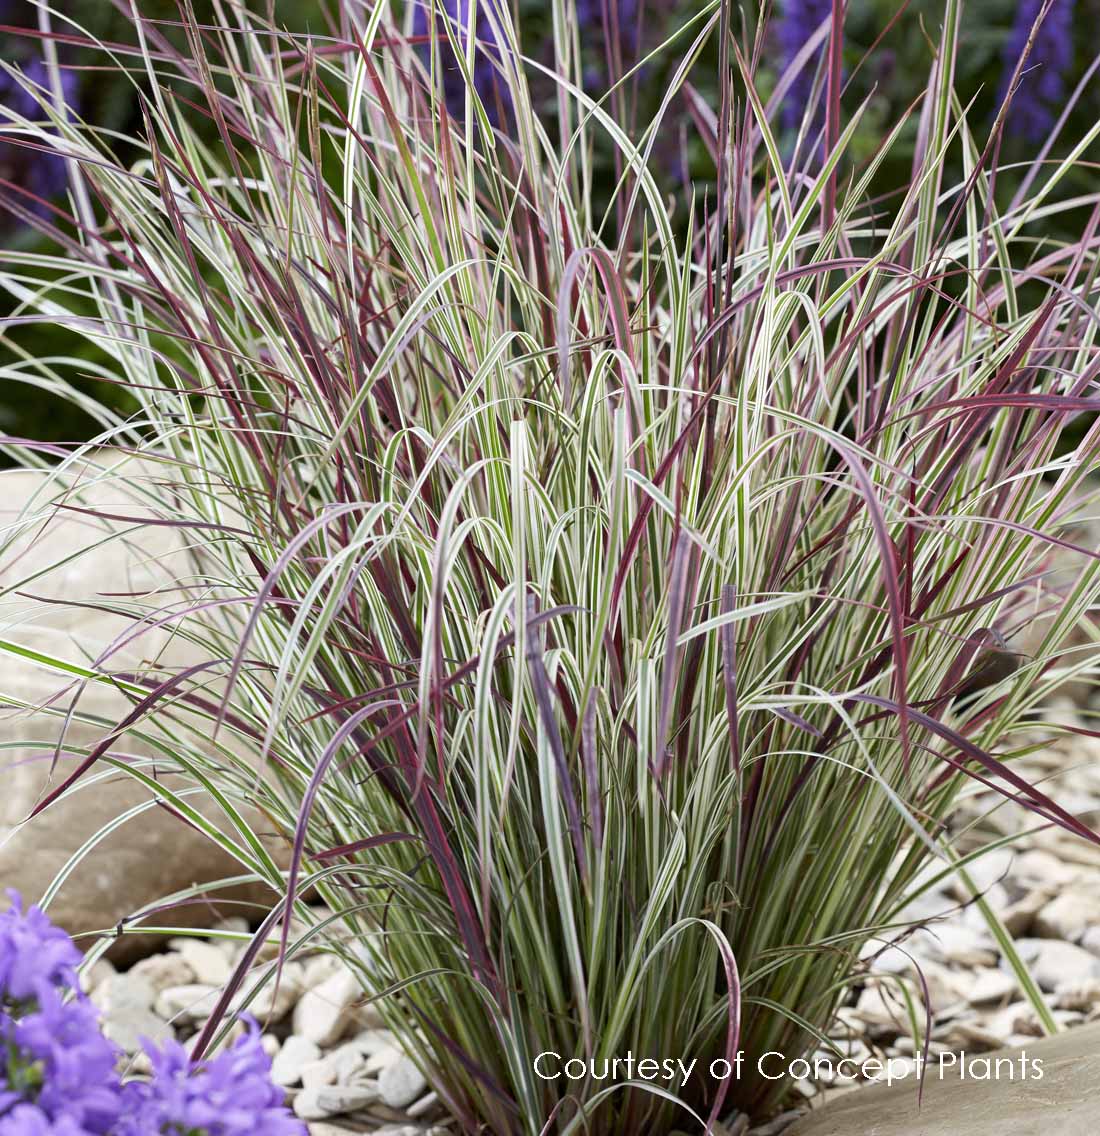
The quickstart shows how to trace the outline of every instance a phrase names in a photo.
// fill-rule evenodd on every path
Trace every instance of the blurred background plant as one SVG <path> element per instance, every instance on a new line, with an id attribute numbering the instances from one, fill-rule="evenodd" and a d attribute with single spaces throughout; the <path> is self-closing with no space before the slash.
<path id="1" fill-rule="evenodd" d="M 48 208 L 13 194 L 10 187 L 19 186 L 47 201 L 56 201 L 65 189 L 64 162 L 33 148 L 4 120 L 3 107 L 32 118 L 33 102 L 13 79 L 12 70 L 19 70 L 32 81 L 45 86 L 44 50 L 36 35 L 39 7 L 37 0 L 0 0 L 0 233 L 0 248 L 45 247 L 49 245 L 18 211 L 27 208 L 41 215 Z M 69 0 L 51 5 L 65 98 L 71 113 L 105 133 L 123 139 L 140 127 L 142 76 L 105 66 L 101 50 L 87 45 L 89 40 L 107 44 L 132 44 L 132 27 L 127 0 Z M 97 430 L 96 419 L 78 406 L 43 389 L 10 388 L 0 392 L 0 432 L 50 442 L 82 440 Z M 53 354 L 61 350 L 85 355 L 91 368 L 110 360 L 77 339 L 51 329 L 28 327 L 20 331 L 20 347 L 32 354 Z M 178 0 L 139 0 L 141 13 L 174 43 L 184 42 Z M 276 15 L 298 30 L 324 26 L 321 0 L 276 0 Z M 125 391 L 93 378 L 73 376 L 74 386 L 114 410 L 127 411 L 135 405 Z M 197 22 L 211 24 L 216 20 L 213 0 L 194 0 L 193 9 Z M 121 154 L 135 157 L 122 143 Z"/>
<path id="2" fill-rule="evenodd" d="M 928 19 L 939 11 L 935 0 L 850 0 L 845 13 L 845 105 L 871 100 L 852 142 L 851 153 L 859 161 L 874 152 L 883 131 L 920 94 L 930 50 Z M 1087 31 L 1100 17 L 1100 0 L 1053 0 L 1007 123 L 1006 154 L 1024 162 L 1047 137 L 1070 90 L 1084 78 L 1094 59 Z M 975 0 L 966 7 L 956 79 L 960 100 L 974 99 L 977 116 L 991 118 L 1005 93 L 1008 80 L 1044 0 Z M 621 74 L 662 38 L 671 21 L 700 8 L 700 0 L 580 0 L 577 13 L 587 88 L 594 93 L 606 89 L 608 76 Z M 126 135 L 140 121 L 139 78 L 103 70 L 90 49 L 62 39 L 58 45 L 64 66 L 65 95 L 76 114 L 103 130 Z M 769 17 L 758 76 L 762 96 L 831 12 L 831 0 L 782 0 L 769 8 L 744 5 L 742 42 L 750 44 L 756 20 Z M 47 391 L 0 392 L 0 432 L 52 442 L 83 440 L 95 432 L 94 418 Z M 716 178 L 712 157 L 688 125 L 690 114 L 682 99 L 669 118 L 656 148 L 669 191 L 682 193 L 693 183 L 701 194 Z M 19 30 L 37 25 L 37 0 L 1 0 L 0 58 L 34 80 L 43 77 L 41 46 Z M 0 178 L 26 187 L 47 200 L 64 189 L 64 172 L 58 158 L 30 151 L 10 138 L 0 142 Z M 56 7 L 78 27 L 105 43 L 127 41 L 128 4 L 109 0 L 72 0 Z M 620 118 L 637 123 L 652 115 L 667 77 L 667 61 L 659 58 L 618 97 Z M 273 21 L 293 32 L 325 34 L 335 26 L 331 3 L 324 0 L 273 0 Z M 526 50 L 550 66 L 553 4 L 542 0 L 514 0 Z M 888 197 L 907 183 L 916 128 L 914 122 L 879 169 L 874 192 Z M 820 49 L 801 71 L 782 107 L 782 125 L 789 138 L 813 94 Z M 175 0 L 141 0 L 140 13 L 179 43 L 180 6 Z M 1100 93 L 1094 83 L 1071 111 L 1062 137 L 1076 137 L 1100 111 Z M 41 239 L 17 217 L 0 208 L 0 242 L 21 247 Z M 117 410 L 132 405 L 126 393 L 89 378 L 76 381 L 87 393 Z M 605 198 L 615 177 L 613 148 L 602 144 L 593 159 L 598 192 Z M 717 58 L 707 56 L 692 78 L 702 98 L 712 105 L 717 95 Z M 461 96 L 462 75 L 444 44 L 441 78 L 453 106 Z M 0 73 L 0 105 L 27 112 L 28 104 L 6 69 Z M 31 352 L 57 349 L 57 333 L 23 329 L 20 342 Z M 412 34 L 428 39 L 425 0 L 407 4 Z M 494 70 L 487 50 L 478 52 L 474 79 L 489 91 Z M 216 22 L 212 0 L 194 0 L 192 7 L 199 24 Z M 1001 197 L 1009 197 L 1019 177 L 1008 167 L 999 182 Z M 554 116 L 554 92 L 545 84 L 538 96 L 548 117 Z M 468 6 L 460 0 L 448 0 L 446 7 L 463 18 Z M 490 19 L 483 13 L 478 32 L 491 43 Z M 1069 176 L 1083 184 L 1089 175 L 1083 167 Z M 485 105 L 495 120 L 499 107 L 491 96 Z M 205 134 L 213 138 L 215 125 L 207 123 Z M 67 349 L 89 350 L 73 341 Z"/>

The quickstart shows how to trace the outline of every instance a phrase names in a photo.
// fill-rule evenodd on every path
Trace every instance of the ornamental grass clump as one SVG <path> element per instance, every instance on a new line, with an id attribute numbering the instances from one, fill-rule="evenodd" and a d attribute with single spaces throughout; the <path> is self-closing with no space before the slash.
<path id="1" fill-rule="evenodd" d="M 188 47 L 138 16 L 133 44 L 101 48 L 141 88 L 146 132 L 124 142 L 50 110 L 11 128 L 70 161 L 70 202 L 39 223 L 57 250 L 15 252 L 5 266 L 4 380 L 60 395 L 78 373 L 128 386 L 137 409 L 126 418 L 91 404 L 103 431 L 76 454 L 8 439 L 6 451 L 22 464 L 59 463 L 53 484 L 10 531 L 12 539 L 82 505 L 80 485 L 117 486 L 119 506 L 82 515 L 138 546 L 144 528 L 171 526 L 191 550 L 192 567 L 173 590 L 99 597 L 134 628 L 95 659 L 35 656 L 75 685 L 45 710 L 81 722 L 79 686 L 105 682 L 130 697 L 131 710 L 85 749 L 59 742 L 55 780 L 40 809 L 90 778 L 121 770 L 281 893 L 221 1002 L 227 1008 L 269 934 L 289 953 L 321 941 L 341 954 L 466 1133 L 612 1136 L 708 1128 L 735 1108 L 766 1116 L 791 1088 L 756 1071 L 767 1051 L 792 1060 L 820 1044 L 836 1010 L 874 966 L 874 950 L 909 931 L 905 903 L 937 874 L 962 873 L 948 820 L 963 785 L 993 786 L 1037 821 L 1096 838 L 1013 766 L 1035 743 L 1036 708 L 1065 682 L 1094 674 L 1089 653 L 1062 648 L 1073 628 L 1092 629 L 1100 576 L 1074 525 L 1095 506 L 1098 193 L 1064 191 L 1100 125 L 1006 189 L 996 143 L 1003 122 L 972 121 L 953 87 L 960 9 L 946 2 L 923 99 L 861 158 L 851 148 L 867 108 L 842 100 L 842 26 L 790 64 L 765 102 L 755 84 L 761 53 L 718 2 L 703 6 L 636 65 L 665 76 L 657 116 L 631 129 L 585 87 L 575 5 L 554 0 L 552 51 L 527 45 L 504 4 L 470 4 L 460 28 L 439 4 L 425 45 L 404 5 L 344 5 L 326 33 L 296 39 L 242 6 L 220 6 L 218 27 L 183 17 Z M 670 191 L 650 153 L 678 107 L 715 174 L 694 196 Z M 121 671 L 113 655 L 162 627 L 192 646 L 194 665 Z M 686 1082 L 598 1077 L 608 1061 L 695 1059 Z M 23 325 L 46 321 L 87 344 L 46 358 L 19 351 Z M 819 68 L 796 139 L 776 127 L 799 66 Z M 911 180 L 901 187 L 879 185 L 885 156 L 916 138 Z M 708 106 L 691 77 L 715 44 L 723 94 Z M 741 1078 L 713 1079 L 705 1069 L 746 1052 Z M 560 1058 L 591 1069 L 576 1080 L 540 1076 Z M 919 984 L 911 996 L 915 1044 L 928 1041 Z M 2 584 L 12 606 L 35 589 L 14 572 Z M 220 1034 L 216 1012 L 193 1047 L 196 1057 Z M 322 920 L 302 898 L 312 888 L 332 912 Z M 259 837 L 285 834 L 283 864 Z M 482 18 L 492 30 L 484 52 L 470 33 Z M 31 205 L 13 193 L 7 207 L 34 221 Z"/>

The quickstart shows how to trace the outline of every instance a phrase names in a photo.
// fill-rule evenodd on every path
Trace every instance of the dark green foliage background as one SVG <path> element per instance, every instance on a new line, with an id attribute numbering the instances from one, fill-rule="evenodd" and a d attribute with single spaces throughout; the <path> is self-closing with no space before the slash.
<path id="1" fill-rule="evenodd" d="M 871 101 L 853 154 L 870 156 L 885 132 L 925 85 L 942 11 L 941 0 L 921 0 L 909 5 L 868 58 L 868 52 L 899 7 L 890 0 L 851 0 L 846 21 L 846 107 L 850 110 L 870 96 Z M 972 121 L 976 126 L 992 120 L 1001 73 L 1001 53 L 1017 7 L 1012 0 L 974 0 L 965 6 L 963 45 L 958 64 L 957 90 L 964 103 L 973 100 Z M 47 441 L 74 441 L 88 438 L 93 424 L 72 407 L 11 382 L 0 393 L 0 432 Z M 138 127 L 133 87 L 125 80 L 90 71 L 81 76 L 81 112 L 88 121 L 122 132 Z M 693 136 L 690 129 L 681 134 L 675 116 L 662 131 L 657 156 L 673 190 L 681 186 L 683 165 L 699 191 L 714 175 L 711 161 L 701 143 L 681 140 Z M 109 0 L 71 0 L 66 9 L 76 22 L 104 41 L 132 41 L 133 31 Z M 515 0 L 526 52 L 549 62 L 545 46 L 549 33 L 549 6 L 546 0 Z M 647 121 L 664 86 L 660 79 L 691 41 L 685 36 L 668 56 L 651 65 L 631 94 L 638 123 Z M 642 39 L 648 51 L 694 6 L 693 0 L 648 0 Z M 327 32 L 323 2 L 283 0 L 274 6 L 278 22 L 295 31 Z M 1094 50 L 1089 32 L 1100 17 L 1100 0 L 1076 0 L 1077 52 L 1070 90 L 1087 70 Z M 908 148 L 902 146 L 883 170 L 877 188 L 888 208 L 891 196 L 909 182 Z M 1100 112 L 1100 86 L 1093 82 L 1068 123 L 1063 139 L 1078 139 Z M 718 99 L 717 49 L 698 66 L 692 82 L 713 105 Z M 16 333 L 28 351 L 65 352 L 55 330 L 38 332 L 25 327 Z M 742 22 L 738 38 L 748 46 L 764 9 L 735 6 L 734 19 Z M 176 0 L 142 0 L 142 15 L 169 22 L 178 18 Z M 121 408 L 128 396 L 108 384 L 84 380 L 85 389 Z M 28 50 L 27 40 L 10 34 L 0 37 L 5 59 L 18 61 Z M 1033 146 L 1009 139 L 1001 159 L 1021 163 L 1033 156 Z M 1068 192 L 1095 179 L 1095 166 L 1083 163 L 1070 180 Z M 604 55 L 598 34 L 584 38 L 593 67 L 598 68 Z M 31 232 L 8 229 L 2 236 L 6 244 L 24 245 L 36 239 Z M 764 56 L 765 64 L 777 61 L 773 7 Z M 101 62 L 87 53 L 70 52 L 65 61 L 74 64 Z M 194 6 L 199 19 L 213 20 L 211 3 L 198 0 Z M 1011 170 L 1000 182 L 1001 196 L 1009 195 L 1017 178 Z M 553 117 L 552 93 L 546 90 L 547 118 Z M 917 132 L 915 115 L 907 130 L 910 143 Z M 34 22 L 30 4 L 22 23 Z M 73 340 L 72 354 L 87 352 Z M 1066 149 L 1065 140 L 1054 151 Z"/>
<path id="2" fill-rule="evenodd" d="M 0 434 L 51 442 L 82 441 L 95 434 L 96 424 L 69 403 L 11 381 L 0 386 Z M 136 132 L 140 124 L 133 83 L 120 76 L 107 76 L 101 71 L 85 70 L 80 78 L 79 111 L 84 120 L 115 132 Z M 128 19 L 108 0 L 71 0 L 61 6 L 74 22 L 105 43 L 134 43 L 134 33 Z M 79 358 L 90 358 L 85 342 L 74 336 L 70 343 L 60 342 L 56 328 L 27 328 L 17 330 L 19 345 L 34 354 L 70 354 Z M 275 6 L 276 16 L 284 26 L 299 31 L 326 32 L 321 3 L 316 0 L 280 0 Z M 177 0 L 139 0 L 143 17 L 160 21 L 163 32 L 182 44 L 181 33 L 170 25 L 180 17 Z M 125 391 L 100 381 L 75 378 L 76 384 L 102 401 L 123 410 L 132 405 Z M 14 33 L 0 34 L 0 53 L 4 59 L 17 64 L 36 51 L 33 39 Z M 27 247 L 39 239 L 33 231 L 8 226 L 0 234 L 0 247 Z M 105 62 L 100 52 L 66 49 L 62 54 L 62 63 L 78 67 L 100 66 Z M 13 21 L 22 26 L 36 26 L 34 7 L 25 0 L 16 0 Z M 194 8 L 199 21 L 214 21 L 214 12 L 210 0 L 195 0 Z M 72 32 L 57 19 L 53 30 Z"/>

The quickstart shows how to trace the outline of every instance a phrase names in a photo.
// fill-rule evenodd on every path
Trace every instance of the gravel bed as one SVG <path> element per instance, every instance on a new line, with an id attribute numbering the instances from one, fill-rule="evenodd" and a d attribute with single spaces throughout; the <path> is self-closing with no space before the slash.
<path id="1" fill-rule="evenodd" d="M 894 1070 L 909 1062 L 916 1086 L 916 1054 L 900 985 L 903 981 L 919 1007 L 926 986 L 932 1014 L 931 1057 L 946 1053 L 979 1055 L 1004 1047 L 1025 1047 L 1044 1034 L 1039 1019 L 968 889 L 954 875 L 920 895 L 901 915 L 898 921 L 920 921 L 922 927 L 897 939 L 869 943 L 863 953 L 868 974 L 839 1013 L 829 1036 L 839 1052 L 857 1059 L 892 1060 Z M 952 822 L 958 852 L 967 854 L 1005 837 L 1014 837 L 1011 845 L 988 852 L 967 867 L 974 884 L 1011 936 L 1061 1030 L 1100 1019 L 1100 848 L 1070 835 L 976 784 L 966 789 Z M 1040 726 L 1035 738 L 1046 743 L 1012 767 L 1096 831 L 1100 828 L 1100 739 L 1080 736 L 1043 737 Z M 826 1079 L 796 1085 L 812 1108 L 862 1082 L 831 1083 Z M 1051 707 L 1050 720 L 1096 730 L 1095 722 L 1082 720 L 1071 702 Z M 929 867 L 927 880 L 943 868 Z M 823 1049 L 815 1056 L 839 1058 Z"/>

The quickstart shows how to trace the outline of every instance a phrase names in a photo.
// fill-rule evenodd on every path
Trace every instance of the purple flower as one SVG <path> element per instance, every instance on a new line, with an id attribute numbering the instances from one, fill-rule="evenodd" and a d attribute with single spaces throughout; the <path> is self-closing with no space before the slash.
<path id="1" fill-rule="evenodd" d="M 783 69 L 789 67 L 795 58 L 825 19 L 831 15 L 833 0 L 784 0 L 778 30 L 778 35 Z M 824 42 L 795 76 L 784 100 L 782 114 L 784 128 L 797 129 L 813 95 L 815 75 L 825 50 Z M 815 121 L 822 117 L 820 105 L 815 112 Z"/>
<path id="2" fill-rule="evenodd" d="M 88 1136 L 87 1131 L 69 1117 L 62 1117 L 56 1120 L 52 1120 L 36 1106 L 28 1104 L 20 1104 L 9 1113 L 0 1118 L 0 1136 Z"/>
<path id="3" fill-rule="evenodd" d="M 499 0 L 480 0 L 475 35 L 476 46 L 473 71 L 473 83 L 493 126 L 500 125 L 501 111 L 507 113 L 511 105 L 510 92 L 498 73 L 501 54 L 492 23 L 486 14 L 490 4 L 497 4 Z M 439 0 L 435 4 L 443 91 L 446 104 L 452 116 L 457 118 L 464 114 L 466 94 L 463 74 L 447 37 L 444 20 L 450 21 L 452 34 L 460 45 L 465 45 L 470 11 L 470 0 Z M 426 38 L 430 33 L 428 15 L 433 6 L 433 0 L 414 0 L 412 35 Z M 420 53 L 426 64 L 430 61 L 430 43 L 419 46 Z M 495 7 L 491 14 L 500 22 L 500 7 Z"/>
<path id="4" fill-rule="evenodd" d="M 1072 26 L 1073 0 L 1055 0 L 1039 28 L 1008 110 L 1006 126 L 1010 132 L 1032 142 L 1042 142 L 1051 130 L 1065 95 L 1064 75 L 1073 60 Z M 1004 74 L 999 102 L 1004 103 L 1013 74 L 1043 7 L 1043 0 L 1020 0 L 1013 26 L 1005 45 L 1003 56 Z"/>
<path id="5" fill-rule="evenodd" d="M 617 33 L 623 57 L 635 55 L 638 46 L 639 16 L 639 0 L 577 0 L 576 8 L 578 23 L 583 41 L 588 33 Z"/>
<path id="6" fill-rule="evenodd" d="M 24 200 L 26 207 L 41 215 L 46 213 L 45 202 L 63 192 L 67 184 L 65 161 L 59 155 L 32 148 L 28 143 L 40 143 L 37 139 L 19 138 L 9 135 L 0 139 L 0 175 L 18 185 L 34 198 Z M 23 118 L 40 121 L 46 117 L 39 102 L 27 88 L 6 72 L 0 72 L 0 110 L 6 109 Z M 47 65 L 41 57 L 25 62 L 22 68 L 24 77 L 48 96 L 51 89 Z M 74 72 L 62 69 L 61 73 L 62 93 L 66 106 L 75 108 L 77 96 L 77 78 Z M 0 123 L 8 117 L 0 112 Z"/>
<path id="7" fill-rule="evenodd" d="M 155 1074 L 150 1082 L 121 1083 L 116 1072 L 122 1052 L 102 1034 L 94 1005 L 76 988 L 76 967 L 81 957 L 69 938 L 34 905 L 24 913 L 19 896 L 11 892 L 12 907 L 0 916 L 0 1136 L 306 1136 L 305 1127 L 286 1110 L 283 1091 L 270 1082 L 270 1061 L 263 1050 L 255 1022 L 234 1046 L 204 1063 L 193 1064 L 180 1044 L 170 1041 L 161 1050 L 145 1042 Z"/>
<path id="8" fill-rule="evenodd" d="M 0 1136 L 33 1136 L 40 1132 L 65 1136 L 108 1136 L 119 1116 L 119 1082 L 115 1071 L 120 1052 L 100 1031 L 96 1010 L 76 988 L 76 969 L 81 957 L 71 940 L 34 905 L 25 912 L 18 894 L 9 893 L 13 905 L 0 916 Z"/>
<path id="9" fill-rule="evenodd" d="M 601 86 L 606 80 L 606 38 L 613 35 L 617 37 L 618 53 L 625 65 L 636 56 L 639 48 L 639 0 L 577 0 L 576 11 L 582 46 L 593 42 L 598 50 L 599 62 L 586 68 L 584 78 L 585 86 L 590 89 Z"/>
<path id="10" fill-rule="evenodd" d="M 270 1060 L 261 1045 L 258 1028 L 251 1022 L 248 1031 L 229 1049 L 198 1065 L 193 1065 L 183 1047 L 172 1040 L 159 1049 L 148 1043 L 144 1044 L 155 1074 L 152 1082 L 130 1082 L 123 1087 L 123 1119 L 113 1136 L 152 1136 L 181 1133 L 191 1136 L 305 1136 L 305 1127 L 285 1108 L 283 1092 L 270 1081 Z"/>
<path id="11" fill-rule="evenodd" d="M 119 1114 L 118 1079 L 115 1070 L 120 1054 L 114 1045 L 101 1034 L 96 1009 L 81 996 L 66 1002 L 56 990 L 46 990 L 40 999 L 38 1008 L 15 1021 L 5 1015 L 0 1032 L 9 1055 L 4 1090 L 0 1090 L 0 1110 L 6 1090 L 9 1106 L 20 1100 L 34 1104 L 51 1122 L 70 1121 L 81 1132 L 97 1136 L 111 1132 Z"/>
<path id="12" fill-rule="evenodd" d="M 40 998 L 43 993 L 61 987 L 74 988 L 76 981 L 76 969 L 82 957 L 66 933 L 53 925 L 39 907 L 31 906 L 24 914 L 20 895 L 13 891 L 8 891 L 11 907 L 0 916 L 0 1005 L 7 1006 Z"/>

